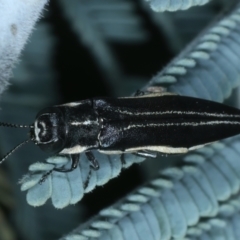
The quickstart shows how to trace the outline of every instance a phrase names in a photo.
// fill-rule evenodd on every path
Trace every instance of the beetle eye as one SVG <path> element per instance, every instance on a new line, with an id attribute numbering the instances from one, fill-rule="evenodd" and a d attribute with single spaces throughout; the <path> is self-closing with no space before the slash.
<path id="1" fill-rule="evenodd" d="M 38 120 L 36 123 L 37 123 L 35 127 L 35 132 L 38 134 L 39 142 L 47 144 L 46 143 L 53 141 L 53 139 L 57 136 L 54 136 L 54 131 L 56 130 L 52 123 L 53 116 L 46 115 L 42 115 Z"/>

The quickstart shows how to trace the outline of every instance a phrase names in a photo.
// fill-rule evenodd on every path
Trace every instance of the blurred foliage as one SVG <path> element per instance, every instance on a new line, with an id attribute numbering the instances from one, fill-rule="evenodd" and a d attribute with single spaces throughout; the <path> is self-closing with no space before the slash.
<path id="1" fill-rule="evenodd" d="M 5 173 L 1 168 L 0 171 L 0 239 L 14 240 L 16 237 L 14 230 L 8 221 L 10 220 L 8 216 L 7 218 L 6 216 L 10 211 L 14 211 L 14 205 L 15 207 L 14 199 L 12 194 L 12 190 L 11 185 L 9 182 Z"/>

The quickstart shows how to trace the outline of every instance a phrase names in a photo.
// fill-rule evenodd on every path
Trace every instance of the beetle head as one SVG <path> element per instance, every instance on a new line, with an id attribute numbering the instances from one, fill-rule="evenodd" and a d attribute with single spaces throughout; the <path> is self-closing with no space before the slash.
<path id="1" fill-rule="evenodd" d="M 53 154 L 60 152 L 64 147 L 66 139 L 67 129 L 67 127 L 65 123 L 64 115 L 60 109 L 55 107 L 49 107 L 51 108 L 42 109 L 44 110 L 40 111 L 36 117 L 33 128 L 30 131 L 31 138 L 35 144 L 39 146 L 43 151 Z"/>

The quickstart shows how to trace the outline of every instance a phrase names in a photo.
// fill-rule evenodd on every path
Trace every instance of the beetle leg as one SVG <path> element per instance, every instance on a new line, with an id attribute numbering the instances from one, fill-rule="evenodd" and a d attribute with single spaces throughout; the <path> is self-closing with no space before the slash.
<path id="1" fill-rule="evenodd" d="M 145 92 L 140 90 L 137 90 L 134 95 L 135 96 L 141 96 L 145 95 Z"/>
<path id="2" fill-rule="evenodd" d="M 77 168 L 79 162 L 80 154 L 74 154 L 70 155 L 71 157 L 72 162 L 71 166 L 72 167 L 68 169 L 60 168 L 54 168 L 46 173 L 46 174 L 43 175 L 39 182 L 39 184 L 42 184 L 53 171 L 62 172 L 70 172 Z"/>
<path id="3" fill-rule="evenodd" d="M 148 87 L 144 90 L 146 91 L 141 90 L 137 90 L 134 95 L 134 96 L 138 96 L 149 95 L 154 94 L 161 95 L 167 92 L 166 88 L 159 86 L 151 86 L 153 87 Z"/>
<path id="4" fill-rule="evenodd" d="M 121 161 L 123 167 L 126 163 L 124 155 L 125 154 L 121 154 L 120 157 L 120 159 Z"/>
<path id="5" fill-rule="evenodd" d="M 70 156 L 72 161 L 71 168 L 67 169 L 61 168 L 55 168 L 51 171 L 64 172 L 70 172 L 77 168 L 79 162 L 80 154 L 71 154 Z"/>
<path id="6" fill-rule="evenodd" d="M 45 183 L 45 181 L 49 175 L 53 172 L 53 169 L 47 172 L 47 173 L 42 176 L 39 182 L 40 186 L 44 181 Z"/>
<path id="7" fill-rule="evenodd" d="M 148 87 L 144 90 L 146 91 L 141 90 L 137 90 L 135 94 L 133 95 L 136 96 L 151 95 L 151 94 L 158 95 L 164 95 L 164 93 L 167 93 L 167 89 L 163 87 L 157 86 L 151 86 L 153 87 Z"/>
<path id="8" fill-rule="evenodd" d="M 91 176 L 92 172 L 92 171 L 90 168 L 86 181 L 84 183 L 84 189 L 86 189 L 87 188 L 90 181 Z"/>
<path id="9" fill-rule="evenodd" d="M 85 153 L 88 160 L 90 161 L 91 165 L 90 165 L 93 170 L 98 170 L 99 168 L 99 163 L 98 162 L 91 151 L 86 151 Z"/>
<path id="10" fill-rule="evenodd" d="M 162 93 L 167 92 L 167 89 L 163 87 L 159 86 L 150 86 L 152 87 L 147 87 L 145 91 L 145 92 L 149 93 L 153 93 L 151 94 L 156 93 Z"/>
<path id="11" fill-rule="evenodd" d="M 91 151 L 86 151 L 85 153 L 87 158 L 90 162 L 91 165 L 90 165 L 90 170 L 86 180 L 84 184 L 84 189 L 86 189 L 89 183 L 92 172 L 92 170 L 91 169 L 96 170 L 100 169 L 99 168 L 99 164 L 98 162 Z"/>
<path id="12" fill-rule="evenodd" d="M 154 97 L 168 95 L 178 95 L 177 93 L 167 92 L 166 88 L 158 86 L 153 86 L 155 87 L 149 87 L 144 90 L 146 91 L 139 90 L 138 89 L 134 95 L 136 97 L 140 97 L 138 98 L 145 97 L 149 97 L 147 96 L 152 97 L 150 96 Z"/>
<path id="13" fill-rule="evenodd" d="M 144 151 L 136 151 L 138 152 L 134 153 L 135 155 L 144 157 L 155 158 L 157 157 L 157 153 L 155 152 L 150 151 L 146 150 L 142 150 Z"/>

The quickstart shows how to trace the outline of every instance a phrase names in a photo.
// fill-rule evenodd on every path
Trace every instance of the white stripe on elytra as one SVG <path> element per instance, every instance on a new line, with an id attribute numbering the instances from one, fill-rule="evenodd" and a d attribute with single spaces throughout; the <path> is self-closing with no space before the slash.
<path id="1" fill-rule="evenodd" d="M 211 143 L 205 143 L 207 144 L 197 145 L 189 148 L 183 147 L 179 147 L 161 146 L 144 146 L 132 148 L 125 149 L 124 151 L 118 150 L 97 150 L 100 152 L 106 154 L 117 154 L 128 153 L 132 153 L 143 150 L 147 150 L 159 152 L 169 154 L 181 154 L 186 153 L 189 151 L 197 149 Z"/>
<path id="2" fill-rule="evenodd" d="M 205 122 L 201 122 L 197 123 L 195 122 L 191 122 L 173 123 L 158 123 L 140 124 L 136 124 L 130 125 L 127 127 L 123 128 L 123 130 L 127 130 L 132 128 L 136 128 L 155 127 L 159 127 L 180 126 L 195 126 L 193 127 L 208 125 L 218 125 L 223 124 L 236 125 L 240 125 L 240 122 L 236 121 L 209 121 Z"/>
<path id="3" fill-rule="evenodd" d="M 100 152 L 106 154 L 116 154 L 129 153 L 133 153 L 142 150 L 147 150 L 159 152 L 163 153 L 174 154 L 179 154 L 186 153 L 190 150 L 188 148 L 182 147 L 176 147 L 160 146 L 144 146 L 140 147 L 130 148 L 123 150 L 125 151 L 117 150 L 109 150 L 111 151 L 105 150 L 97 150 Z"/>
<path id="4" fill-rule="evenodd" d="M 66 148 L 62 150 L 59 154 L 75 154 L 83 152 L 87 150 L 87 149 L 93 147 L 91 146 L 85 146 L 77 145 L 75 146 L 70 148 Z"/>
<path id="5" fill-rule="evenodd" d="M 82 101 L 78 101 L 80 102 L 71 102 L 59 105 L 56 105 L 56 107 L 63 107 L 61 106 L 68 107 L 75 107 L 81 105 L 82 105 L 86 102 Z"/>
<path id="6" fill-rule="evenodd" d="M 98 124 L 98 122 L 97 121 L 85 120 L 87 121 L 79 122 L 75 122 L 77 121 L 71 122 L 70 121 L 70 125 L 79 126 L 83 125 L 87 125 Z"/>
<path id="7" fill-rule="evenodd" d="M 200 112 L 188 111 L 164 111 L 146 112 L 137 112 L 124 110 L 116 109 L 115 112 L 118 113 L 129 115 L 164 115 L 171 114 L 188 115 L 195 115 L 211 117 L 222 117 L 220 118 L 226 117 L 235 118 L 239 117 L 240 119 L 240 115 L 231 114 L 217 113 Z M 112 112 L 115 109 L 111 109 Z"/>

